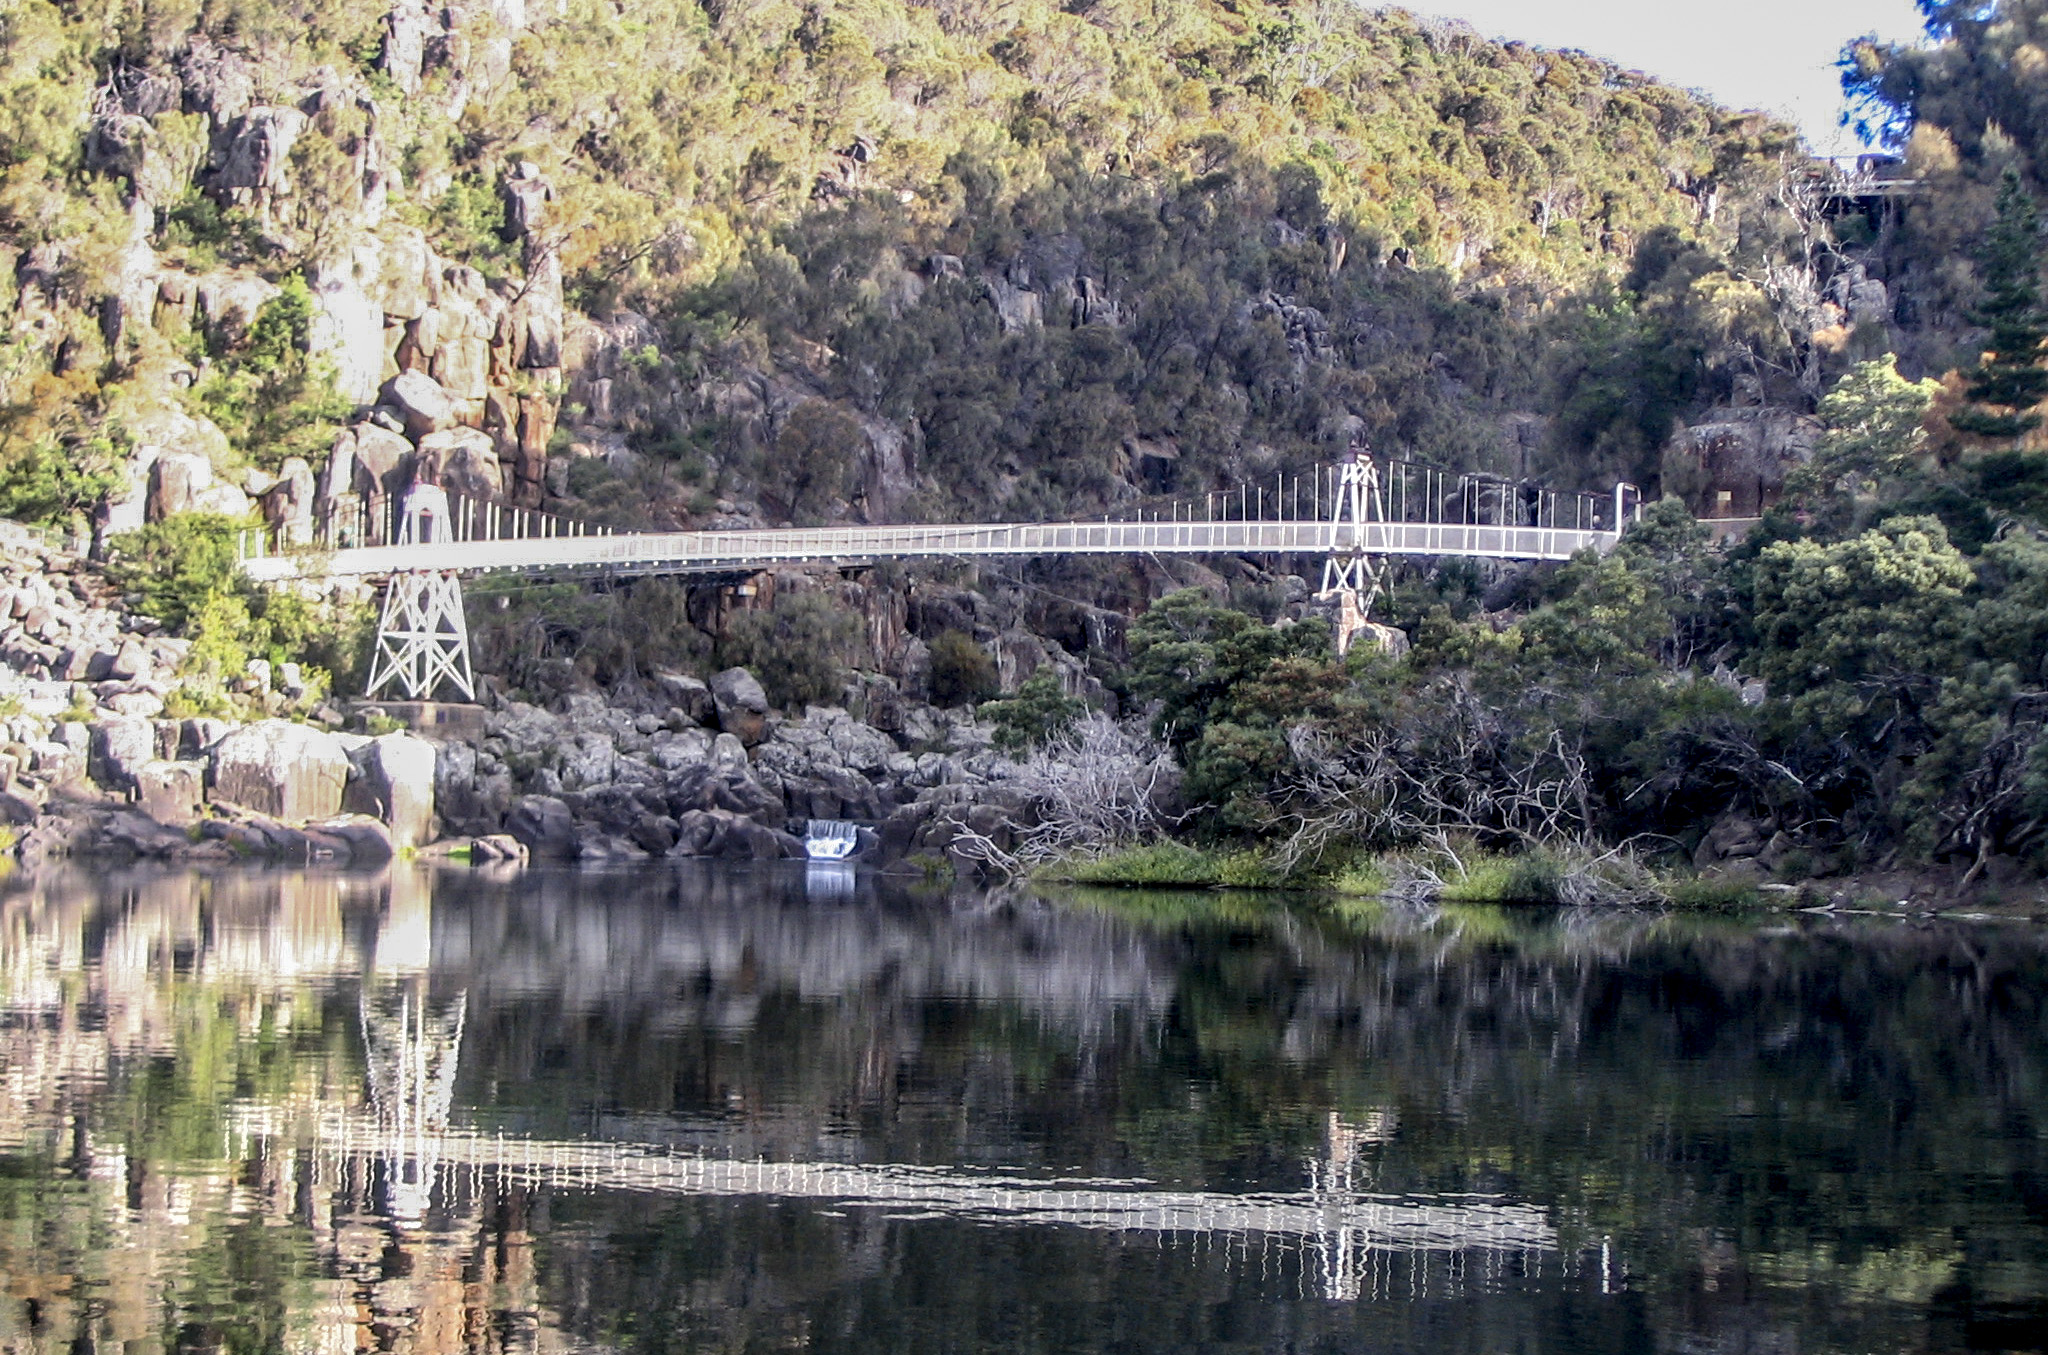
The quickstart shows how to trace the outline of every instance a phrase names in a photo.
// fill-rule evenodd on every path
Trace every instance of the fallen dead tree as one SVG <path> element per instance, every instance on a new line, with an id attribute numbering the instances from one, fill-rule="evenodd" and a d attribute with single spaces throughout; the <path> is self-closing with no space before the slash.
<path id="1" fill-rule="evenodd" d="M 1167 749 L 1140 726 L 1120 723 L 1099 712 L 1092 712 L 1021 760 L 1004 783 L 1024 797 L 1030 808 L 1010 830 L 1007 846 L 990 833 L 973 829 L 963 816 L 955 814 L 950 823 L 956 833 L 951 850 L 995 873 L 1010 877 L 1063 858 L 1097 855 L 1162 839 L 1187 817 L 1179 804 L 1180 773 Z"/>
<path id="2" fill-rule="evenodd" d="M 1395 896 L 1430 899 L 1472 874 L 1474 862 L 1488 851 L 1507 851 L 1539 864 L 1543 890 L 1566 904 L 1649 902 L 1661 897 L 1630 844 L 1606 845 L 1594 832 L 1592 788 L 1585 759 L 1560 730 L 1532 738 L 1513 728 L 1460 684 L 1446 684 L 1426 714 L 1360 727 L 1341 737 L 1317 726 L 1298 726 L 1288 734 L 1293 772 L 1280 800 L 1287 834 L 1275 849 L 1273 864 L 1283 876 L 1361 850 L 1379 853 Z"/>

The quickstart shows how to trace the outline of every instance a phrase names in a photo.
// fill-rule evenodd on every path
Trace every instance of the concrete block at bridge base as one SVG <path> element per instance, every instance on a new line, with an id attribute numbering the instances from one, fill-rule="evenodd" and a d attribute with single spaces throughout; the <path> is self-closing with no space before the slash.
<path id="1" fill-rule="evenodd" d="M 210 756 L 209 791 L 212 800 L 237 806 L 282 820 L 299 821 L 330 818 L 340 812 L 350 764 L 340 741 L 322 731 L 280 720 L 265 720 L 231 732 L 215 745 Z"/>
<path id="2" fill-rule="evenodd" d="M 358 720 L 375 712 L 397 722 L 416 735 L 429 740 L 480 741 L 485 733 L 485 710 L 480 704 L 427 701 L 380 700 L 372 702 L 357 702 L 351 708 L 351 717 Z"/>
<path id="3" fill-rule="evenodd" d="M 1369 646 L 1391 659 L 1399 659 L 1408 654 L 1412 648 L 1410 639 L 1406 632 L 1396 627 L 1379 623 L 1365 622 L 1359 629 L 1354 642 Z"/>

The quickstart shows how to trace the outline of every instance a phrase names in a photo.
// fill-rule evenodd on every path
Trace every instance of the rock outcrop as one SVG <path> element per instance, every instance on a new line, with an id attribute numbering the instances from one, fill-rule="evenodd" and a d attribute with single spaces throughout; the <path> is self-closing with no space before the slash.
<path id="1" fill-rule="evenodd" d="M 213 799 L 284 820 L 324 819 L 340 813 L 351 766 L 346 751 L 331 733 L 281 720 L 267 720 L 232 731 L 210 750 L 208 781 Z"/>
<path id="2" fill-rule="evenodd" d="M 401 731 L 369 740 L 349 754 L 351 776 L 344 793 L 344 808 L 378 820 L 388 826 L 390 839 L 396 850 L 416 849 L 434 840 L 438 752 L 435 744 Z"/>
<path id="3" fill-rule="evenodd" d="M 506 817 L 505 832 L 525 848 L 533 858 L 545 860 L 570 860 L 580 855 L 580 842 L 574 817 L 566 804 L 559 798 L 542 795 L 529 795 L 520 798 Z"/>
<path id="4" fill-rule="evenodd" d="M 720 729 L 737 737 L 742 744 L 749 746 L 759 743 L 766 732 L 769 705 L 764 689 L 748 669 L 735 667 L 722 671 L 714 676 L 709 683 Z"/>
<path id="5" fill-rule="evenodd" d="M 404 732 L 371 737 L 275 717 L 280 710 L 312 715 L 318 700 L 295 665 L 255 662 L 235 685 L 245 720 L 166 717 L 189 646 L 161 636 L 155 623 L 129 615 L 93 565 L 37 546 L 0 547 L 0 696 L 16 713 L 0 717 L 0 817 L 16 830 L 24 861 L 85 852 L 199 861 L 255 856 L 276 860 L 372 863 L 454 836 L 484 843 L 475 859 L 585 860 L 679 856 L 764 860 L 803 854 L 798 833 L 807 819 L 848 819 L 895 827 L 881 836 L 889 851 L 943 854 L 970 812 L 1001 817 L 1009 765 L 968 715 L 919 705 L 886 676 L 869 672 L 847 687 L 848 706 L 812 706 L 798 716 L 775 711 L 755 674 L 736 667 L 703 679 L 667 670 L 611 697 L 577 690 L 549 709 L 489 693 L 481 738 L 432 741 Z M 1057 646 L 985 627 L 981 602 L 948 594 L 926 599 L 923 620 L 987 629 L 1007 672 L 1061 660 Z M 299 503 L 311 470 L 302 463 L 276 476 L 263 492 Z M 865 643 L 900 648 L 908 639 L 901 614 L 883 611 Z M 393 435 L 373 424 L 354 433 L 357 446 Z M 794 577 L 770 586 L 817 587 Z"/>

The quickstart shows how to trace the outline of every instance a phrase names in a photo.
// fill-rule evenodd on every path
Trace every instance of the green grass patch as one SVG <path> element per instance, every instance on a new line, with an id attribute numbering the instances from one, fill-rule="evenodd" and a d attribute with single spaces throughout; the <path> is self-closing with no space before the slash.
<path id="1" fill-rule="evenodd" d="M 1227 888 L 1269 890 L 1301 887 L 1301 881 L 1289 878 L 1278 871 L 1263 854 L 1255 850 L 1243 850 L 1223 856 L 1215 862 L 1218 883 Z"/>
<path id="2" fill-rule="evenodd" d="M 1223 883 L 1220 856 L 1172 841 L 1163 841 L 1087 858 L 1070 859 L 1048 866 L 1038 873 L 1044 878 L 1073 883 L 1127 887 L 1159 887 L 1210 888 Z"/>
<path id="3" fill-rule="evenodd" d="M 1736 912 L 1762 907 L 1761 895 L 1754 884 L 1739 880 L 1696 876 L 1670 878 L 1659 882 L 1667 902 L 1672 908 L 1710 912 Z"/>
<path id="4" fill-rule="evenodd" d="M 1561 899 L 1562 870 L 1558 862 L 1544 853 L 1530 853 L 1508 856 L 1491 853 L 1475 853 L 1465 858 L 1463 875 L 1449 871 L 1439 897 L 1445 903 L 1478 904 L 1516 903 L 1527 904 L 1555 904 Z"/>
<path id="5" fill-rule="evenodd" d="M 1349 862 L 1328 877 L 1327 888 L 1334 893 L 1351 899 L 1383 897 L 1390 892 L 1393 882 L 1392 873 L 1378 857 L 1366 856 Z"/>
<path id="6" fill-rule="evenodd" d="M 955 868 L 949 859 L 942 855 L 920 851 L 905 858 L 905 863 L 925 884 L 949 884 L 956 878 Z"/>
<path id="7" fill-rule="evenodd" d="M 1231 851 L 1201 848 L 1167 840 L 1093 856 L 1070 858 L 1041 868 L 1033 875 L 1043 881 L 1129 888 L 1148 888 L 1273 890 L 1308 888 L 1315 882 L 1286 875 L 1275 868 L 1266 854 L 1254 849 Z"/>

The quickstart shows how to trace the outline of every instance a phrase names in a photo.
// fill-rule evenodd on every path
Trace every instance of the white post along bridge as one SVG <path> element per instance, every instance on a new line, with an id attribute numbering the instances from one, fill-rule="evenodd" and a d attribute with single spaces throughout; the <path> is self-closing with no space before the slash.
<path id="1" fill-rule="evenodd" d="M 408 700 L 429 700 L 445 683 L 473 701 L 474 686 L 461 593 L 463 575 L 512 572 L 611 576 L 748 574 L 786 563 L 854 568 L 883 560 L 1084 555 L 1317 555 L 1325 560 L 1320 596 L 1337 604 L 1340 653 L 1364 629 L 1384 581 L 1384 562 L 1395 557 L 1459 557 L 1496 560 L 1563 561 L 1584 550 L 1608 551 L 1641 508 L 1635 487 L 1618 483 L 1610 495 L 1556 490 L 1485 474 L 1457 472 L 1355 452 L 1319 473 L 1144 507 L 1134 517 L 1047 523 L 911 524 L 657 532 L 623 532 L 419 484 L 392 505 L 362 504 L 321 524 L 310 542 L 282 544 L 273 530 L 245 531 L 240 542 L 241 570 L 258 583 L 372 578 L 385 582 L 377 651 L 367 692 L 373 697 L 395 686 Z"/>

